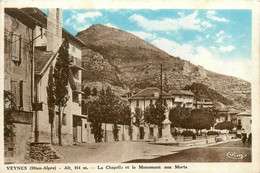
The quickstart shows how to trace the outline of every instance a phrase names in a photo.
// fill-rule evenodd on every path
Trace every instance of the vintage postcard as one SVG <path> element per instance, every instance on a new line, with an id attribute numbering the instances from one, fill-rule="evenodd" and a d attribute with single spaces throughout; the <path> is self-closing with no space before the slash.
<path id="1" fill-rule="evenodd" d="M 260 9 L 260 1 L 185 1 L 181 3 L 176 1 L 76 1 L 3 1 L 1 3 L 1 74 L 1 105 L 1 152 L 1 172 L 47 172 L 51 171 L 66 172 L 176 172 L 259 172 L 259 101 Z"/>

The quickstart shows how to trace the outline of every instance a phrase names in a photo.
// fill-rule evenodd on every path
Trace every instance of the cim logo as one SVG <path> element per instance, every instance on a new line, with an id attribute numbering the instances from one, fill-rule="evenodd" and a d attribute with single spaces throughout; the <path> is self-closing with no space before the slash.
<path id="1" fill-rule="evenodd" d="M 232 159 L 246 159 L 247 155 L 245 154 L 246 155 L 242 154 L 238 154 L 235 152 L 228 152 L 227 154 L 227 158 L 228 157 Z"/>

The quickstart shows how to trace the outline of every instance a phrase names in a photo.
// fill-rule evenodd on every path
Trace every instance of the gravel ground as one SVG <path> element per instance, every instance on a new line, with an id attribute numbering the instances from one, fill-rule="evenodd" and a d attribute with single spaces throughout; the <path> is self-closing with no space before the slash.
<path id="1" fill-rule="evenodd" d="M 178 147 L 174 146 L 154 145 L 149 144 L 146 142 L 135 142 L 125 141 L 123 142 L 113 142 L 101 143 L 85 144 L 70 146 L 54 146 L 54 148 L 59 154 L 63 156 L 63 158 L 59 160 L 53 161 L 56 163 L 119 163 L 131 161 L 135 160 L 138 162 L 142 160 L 148 162 L 154 159 L 161 158 L 167 155 L 175 155 L 191 147 Z M 207 146 L 210 145 L 203 145 L 203 148 Z M 187 160 L 191 160 L 188 157 Z M 224 145 L 229 145 L 228 143 Z M 215 146 L 211 144 L 210 146 Z M 220 148 L 216 150 L 221 150 Z M 211 153 L 214 155 L 214 152 Z M 186 156 L 190 157 L 189 155 Z M 219 144 L 222 145 L 224 144 Z"/>
<path id="2" fill-rule="evenodd" d="M 83 144 L 75 146 L 54 146 L 54 148 L 59 154 L 63 156 L 63 159 L 58 160 L 54 162 L 61 163 L 120 163 L 135 159 L 150 159 L 158 157 L 169 154 L 173 154 L 173 147 L 171 146 L 151 145 L 146 142 L 131 142 L 126 141 L 122 142 L 111 142 L 103 143 Z"/>

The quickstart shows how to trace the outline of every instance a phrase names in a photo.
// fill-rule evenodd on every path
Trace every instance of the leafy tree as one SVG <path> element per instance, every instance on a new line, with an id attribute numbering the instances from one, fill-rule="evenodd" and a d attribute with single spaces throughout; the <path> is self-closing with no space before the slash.
<path id="1" fill-rule="evenodd" d="M 182 107 L 179 105 L 177 105 L 177 106 L 171 109 L 170 108 L 169 115 L 169 120 L 172 122 L 171 127 L 181 127 L 181 123 L 182 123 L 184 119 L 186 119 L 191 116 L 191 110 L 190 108 L 186 108 Z"/>
<path id="2" fill-rule="evenodd" d="M 236 126 L 234 124 L 228 121 L 224 121 L 222 122 L 221 122 L 217 124 L 216 123 L 215 129 L 219 129 L 222 130 L 226 129 L 230 131 Z"/>
<path id="3" fill-rule="evenodd" d="M 93 127 L 97 128 L 96 133 L 99 133 L 99 137 L 101 133 L 101 131 L 97 129 L 101 129 L 102 128 L 98 126 L 99 124 L 101 126 L 102 123 L 109 123 L 115 124 L 119 122 L 120 118 L 120 108 L 119 99 L 115 94 L 110 87 L 107 87 L 105 91 L 105 89 L 102 89 L 99 93 L 98 91 L 98 95 L 97 99 L 89 103 L 88 102 L 89 107 L 88 112 L 89 118 L 92 122 L 96 122 L 97 126 L 94 126 Z M 105 125 L 105 138 L 106 136 L 106 124 Z"/>
<path id="4" fill-rule="evenodd" d="M 67 101 L 69 100 L 68 91 L 69 73 L 70 69 L 69 64 L 69 52 L 68 54 L 69 45 L 67 40 L 65 40 L 59 49 L 58 56 L 57 60 L 55 64 L 53 77 L 54 79 L 54 91 L 55 105 L 57 106 L 58 110 L 59 118 L 58 129 L 59 145 L 62 145 L 62 134 L 61 136 L 62 128 L 62 118 L 63 112 L 65 108 L 67 105 Z"/>
<path id="5" fill-rule="evenodd" d="M 161 137 L 162 131 L 162 122 L 164 121 L 165 117 L 164 113 L 165 113 L 167 105 L 167 104 L 165 101 L 162 105 L 161 103 L 161 99 L 160 98 L 154 103 L 156 104 L 151 104 L 147 107 L 145 108 L 144 115 L 144 121 L 149 125 L 151 124 L 158 125 L 159 129 L 159 133 Z"/>
<path id="6" fill-rule="evenodd" d="M 5 142 L 9 137 L 16 135 L 15 134 L 12 129 L 13 129 L 14 126 L 13 121 L 12 114 L 16 109 L 16 105 L 15 103 L 13 94 L 9 91 L 4 90 L 4 138 Z"/>
<path id="7" fill-rule="evenodd" d="M 98 92 L 96 88 L 94 87 L 92 90 L 92 96 L 96 96 Z"/>
<path id="8" fill-rule="evenodd" d="M 130 127 L 131 123 L 131 109 L 129 105 L 125 104 L 120 104 L 120 109 L 119 122 L 118 120 L 119 124 L 123 124 L 123 134 L 122 139 L 125 140 L 124 129 L 125 129 L 125 125 L 129 125 Z"/>
<path id="9" fill-rule="evenodd" d="M 132 120 L 133 124 L 134 125 L 139 128 L 141 124 L 145 123 L 144 122 L 143 115 L 143 111 L 138 107 L 136 107 L 135 110 L 133 117 L 133 122 Z"/>
<path id="10" fill-rule="evenodd" d="M 197 134 L 198 134 L 198 130 L 205 129 L 210 129 L 214 124 L 215 119 L 214 112 L 212 110 L 208 109 L 196 109 L 191 111 L 191 116 L 185 119 L 184 118 L 181 124 L 181 127 L 184 128 L 192 129 L 196 129 Z"/>
<path id="11" fill-rule="evenodd" d="M 88 96 L 92 95 L 91 94 L 91 88 L 88 86 L 87 85 L 84 89 L 84 97 L 85 99 L 89 97 Z"/>

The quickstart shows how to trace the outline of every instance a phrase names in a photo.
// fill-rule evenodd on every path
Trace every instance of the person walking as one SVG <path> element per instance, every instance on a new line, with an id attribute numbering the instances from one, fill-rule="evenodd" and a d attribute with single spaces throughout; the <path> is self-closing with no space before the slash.
<path id="1" fill-rule="evenodd" d="M 247 139 L 247 135 L 245 134 L 243 134 L 242 140 L 244 147 L 245 145 L 245 143 Z"/>
<path id="2" fill-rule="evenodd" d="M 249 146 L 251 146 L 252 140 L 252 133 L 250 133 L 248 138 L 248 142 Z"/>

